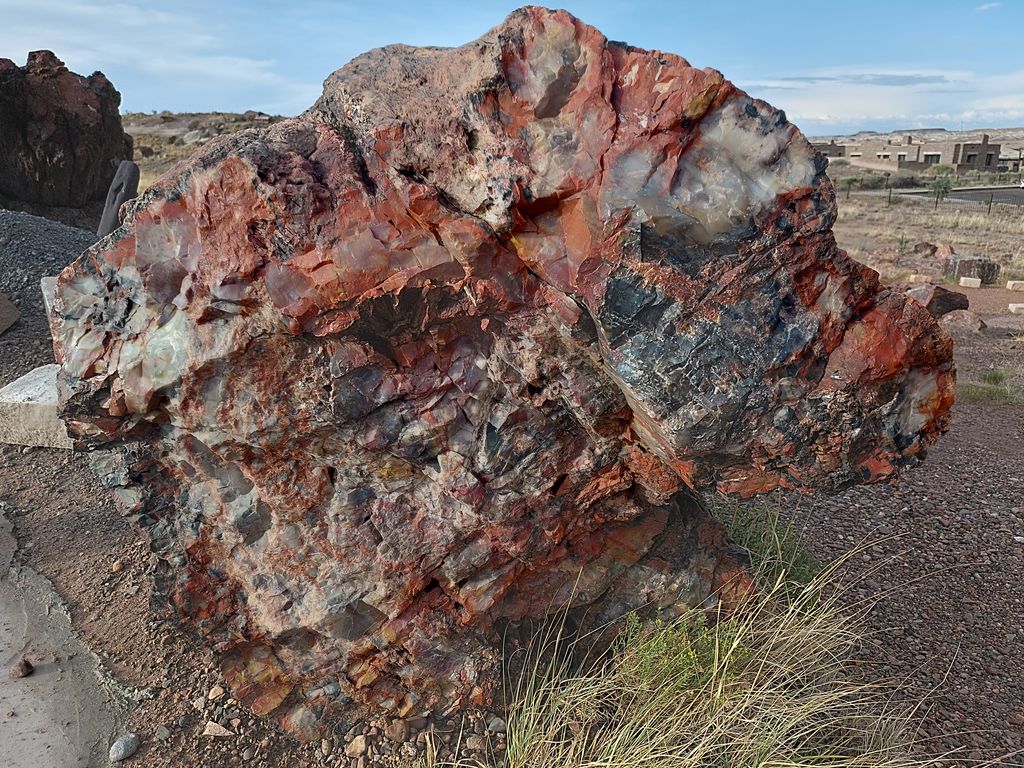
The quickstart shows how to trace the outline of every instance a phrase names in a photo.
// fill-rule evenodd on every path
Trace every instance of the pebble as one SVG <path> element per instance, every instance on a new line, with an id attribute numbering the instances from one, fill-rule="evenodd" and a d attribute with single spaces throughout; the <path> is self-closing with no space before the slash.
<path id="1" fill-rule="evenodd" d="M 487 724 L 487 730 L 493 733 L 497 733 L 504 734 L 506 731 L 506 725 L 505 721 L 498 717 L 492 717 Z"/>
<path id="2" fill-rule="evenodd" d="M 170 730 L 163 725 L 158 725 L 154 732 L 154 735 L 157 740 L 164 741 L 170 737 Z"/>
<path id="3" fill-rule="evenodd" d="M 232 737 L 237 735 L 215 721 L 207 721 L 202 734 L 204 736 L 217 737 Z"/>
<path id="4" fill-rule="evenodd" d="M 226 692 L 224 688 L 219 685 L 214 685 L 209 691 L 207 697 L 208 701 L 215 701 L 220 698 L 223 697 Z"/>
<path id="5" fill-rule="evenodd" d="M 141 743 L 140 737 L 136 733 L 128 732 L 118 738 L 110 747 L 108 757 L 111 762 L 120 762 L 132 756 L 138 749 Z"/>
<path id="6" fill-rule="evenodd" d="M 354 737 L 350 743 L 345 747 L 345 754 L 349 757 L 358 757 L 364 754 L 367 750 L 367 737 L 361 734 Z"/>
<path id="7" fill-rule="evenodd" d="M 384 732 L 387 738 L 394 742 L 403 743 L 408 740 L 409 734 L 409 725 L 405 720 L 397 719 L 387 725 Z"/>
<path id="8" fill-rule="evenodd" d="M 118 573 L 122 571 L 124 567 L 123 561 L 119 559 L 113 562 L 110 567 L 110 571 L 113 573 Z"/>

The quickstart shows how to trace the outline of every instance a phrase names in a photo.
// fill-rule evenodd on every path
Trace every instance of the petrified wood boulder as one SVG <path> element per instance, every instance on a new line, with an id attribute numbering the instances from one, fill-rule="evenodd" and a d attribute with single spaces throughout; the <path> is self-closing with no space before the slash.
<path id="1" fill-rule="evenodd" d="M 450 50 L 391 47 L 364 54 L 329 78 L 319 103 L 298 119 L 217 139 L 127 207 L 126 223 L 60 275 L 54 329 L 65 417 L 80 446 L 98 450 L 100 470 L 147 529 L 159 563 L 158 594 L 214 645 L 239 700 L 306 735 L 331 712 L 355 718 L 366 704 L 406 712 L 492 697 L 494 660 L 508 625 L 574 605 L 593 624 L 635 609 L 673 613 L 744 585 L 742 563 L 698 500 L 701 489 L 749 495 L 777 488 L 828 489 L 881 480 L 917 460 L 946 425 L 954 383 L 950 341 L 922 306 L 881 286 L 875 273 L 840 252 L 831 233 L 836 202 L 821 159 L 780 112 L 677 56 L 617 44 L 565 13 L 528 7 L 473 44 Z"/>
<path id="2" fill-rule="evenodd" d="M 948 313 L 959 310 L 965 310 L 969 308 L 969 300 L 966 295 L 929 283 L 910 287 L 906 290 L 906 294 L 926 308 L 933 317 L 939 318 Z"/>
<path id="3" fill-rule="evenodd" d="M 10 60 L 0 58 L 0 206 L 61 218 L 73 217 L 69 223 L 81 224 L 83 219 L 64 209 L 88 209 L 84 219 L 98 218 L 109 186 L 121 160 L 132 158 L 132 139 L 123 131 L 119 111 L 120 95 L 104 74 L 97 72 L 87 77 L 73 73 L 51 51 L 37 51 L 29 54 L 26 66 L 20 67 Z"/>

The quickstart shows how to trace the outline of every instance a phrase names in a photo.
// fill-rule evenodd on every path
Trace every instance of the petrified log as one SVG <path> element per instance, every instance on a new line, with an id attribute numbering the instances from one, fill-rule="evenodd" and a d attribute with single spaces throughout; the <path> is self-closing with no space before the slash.
<path id="1" fill-rule="evenodd" d="M 967 295 L 932 284 L 927 284 L 912 286 L 906 290 L 906 294 L 926 308 L 933 317 L 939 318 L 950 312 L 958 310 L 965 310 L 969 308 L 969 300 Z"/>
<path id="2" fill-rule="evenodd" d="M 100 472 L 145 525 L 159 560 L 158 594 L 213 644 L 239 700 L 308 736 L 332 712 L 356 718 L 365 704 L 407 712 L 491 697 L 503 626 L 572 606 L 598 623 L 639 607 L 670 613 L 712 599 L 727 583 L 742 589 L 742 564 L 696 495 L 705 489 L 748 495 L 776 488 L 828 489 L 881 480 L 918 459 L 947 423 L 953 380 L 950 341 L 922 306 L 880 285 L 875 272 L 848 259 L 831 236 L 836 200 L 822 159 L 782 113 L 742 92 L 715 71 L 694 69 L 678 56 L 613 43 L 566 13 L 527 7 L 476 42 L 451 50 L 390 47 L 362 55 L 328 79 L 319 103 L 300 118 L 215 140 L 127 206 L 126 224 L 60 275 L 54 324 L 65 418 L 82 447 L 98 449 Z"/>
<path id="3" fill-rule="evenodd" d="M 19 67 L 9 60 L 0 58 L 0 201 L 6 207 L 45 215 L 65 209 L 100 208 L 120 161 L 132 157 L 132 139 L 123 131 L 119 111 L 120 95 L 105 76 L 98 72 L 86 77 L 73 73 L 51 51 L 37 51 L 29 54 L 26 66 Z"/>
<path id="4" fill-rule="evenodd" d="M 981 279 L 982 284 L 991 285 L 998 282 L 1000 271 L 999 263 L 986 258 L 952 255 L 944 261 L 944 273 L 949 277 L 956 279 L 965 277 Z"/>

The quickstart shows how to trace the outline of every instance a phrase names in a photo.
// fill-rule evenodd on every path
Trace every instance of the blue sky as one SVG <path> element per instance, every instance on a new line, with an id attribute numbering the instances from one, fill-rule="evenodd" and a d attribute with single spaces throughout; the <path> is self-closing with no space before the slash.
<path id="1" fill-rule="evenodd" d="M 558 3 L 615 40 L 680 53 L 697 66 L 712 66 L 750 92 L 786 110 L 791 120 L 810 134 L 923 127 L 973 128 L 1024 125 L 1024 0 L 903 0 L 846 2 L 790 0 L 583 0 Z M 443 2 L 290 0 L 177 0 L 173 3 L 129 0 L 0 0 L 0 56 L 23 64 L 28 51 L 49 47 L 76 72 L 104 71 L 121 91 L 123 111 L 241 111 L 253 109 L 294 115 L 316 100 L 323 78 L 361 51 L 389 43 L 458 45 L 480 36 L 520 3 L 449 0 Z"/>

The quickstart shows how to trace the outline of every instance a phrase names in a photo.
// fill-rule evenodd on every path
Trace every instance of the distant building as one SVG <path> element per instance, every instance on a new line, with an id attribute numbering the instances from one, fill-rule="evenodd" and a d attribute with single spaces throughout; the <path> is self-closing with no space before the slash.
<path id="1" fill-rule="evenodd" d="M 852 165 L 890 172 L 901 170 L 922 171 L 933 165 L 950 165 L 957 174 L 968 170 L 989 171 L 996 172 L 1000 165 L 1001 145 L 991 143 L 986 133 L 979 142 L 958 142 L 946 141 L 928 142 L 916 141 L 909 134 L 904 141 L 890 139 L 856 144 L 843 145 L 844 155 Z"/>
<path id="2" fill-rule="evenodd" d="M 845 146 L 836 143 L 834 139 L 827 142 L 812 142 L 812 147 L 817 151 L 826 157 L 831 158 L 837 158 L 844 157 L 845 150 Z"/>

